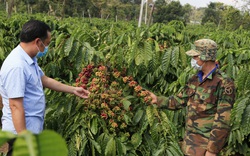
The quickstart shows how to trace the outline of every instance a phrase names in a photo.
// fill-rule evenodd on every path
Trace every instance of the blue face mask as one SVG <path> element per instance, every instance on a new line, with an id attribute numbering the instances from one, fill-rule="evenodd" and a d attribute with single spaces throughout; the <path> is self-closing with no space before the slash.
<path id="1" fill-rule="evenodd" d="M 45 48 L 43 52 L 42 53 L 38 47 L 37 47 L 39 51 L 36 56 L 37 58 L 45 56 L 48 51 L 48 46 L 45 46 L 43 42 L 42 43 Z"/>

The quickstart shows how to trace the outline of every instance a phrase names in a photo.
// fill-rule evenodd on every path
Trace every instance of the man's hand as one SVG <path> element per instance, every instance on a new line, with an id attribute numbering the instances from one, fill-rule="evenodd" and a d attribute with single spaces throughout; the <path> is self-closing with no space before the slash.
<path id="1" fill-rule="evenodd" d="M 154 93 L 150 92 L 149 93 L 152 99 L 151 104 L 157 104 L 157 97 Z"/>
<path id="2" fill-rule="evenodd" d="M 90 92 L 89 91 L 84 89 L 81 87 L 75 87 L 73 93 L 78 96 L 82 98 L 88 98 L 88 96 Z"/>
<path id="3" fill-rule="evenodd" d="M 217 155 L 208 151 L 206 151 L 205 156 L 215 156 Z"/>

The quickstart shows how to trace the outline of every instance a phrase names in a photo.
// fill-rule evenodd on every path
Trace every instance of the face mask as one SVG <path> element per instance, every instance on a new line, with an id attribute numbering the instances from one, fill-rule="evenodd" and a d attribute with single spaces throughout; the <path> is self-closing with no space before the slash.
<path id="1" fill-rule="evenodd" d="M 39 51 L 36 56 L 37 58 L 45 56 L 48 51 L 48 46 L 45 46 L 43 42 L 42 43 L 45 48 L 43 52 L 40 51 L 38 47 L 37 47 Z"/>
<path id="2" fill-rule="evenodd" d="M 202 66 L 201 66 L 197 64 L 197 60 L 196 60 L 192 58 L 191 61 L 191 66 L 195 69 L 200 71 L 201 69 L 202 71 Z"/>

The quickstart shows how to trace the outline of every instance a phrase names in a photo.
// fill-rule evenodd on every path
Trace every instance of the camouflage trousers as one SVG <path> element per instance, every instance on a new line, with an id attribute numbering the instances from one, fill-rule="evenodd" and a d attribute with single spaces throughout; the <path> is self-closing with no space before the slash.
<path id="1" fill-rule="evenodd" d="M 203 156 L 205 155 L 208 142 L 208 139 L 203 136 L 199 134 L 191 133 L 186 133 L 184 139 L 183 143 L 182 144 L 182 149 L 183 153 L 187 156 Z"/>

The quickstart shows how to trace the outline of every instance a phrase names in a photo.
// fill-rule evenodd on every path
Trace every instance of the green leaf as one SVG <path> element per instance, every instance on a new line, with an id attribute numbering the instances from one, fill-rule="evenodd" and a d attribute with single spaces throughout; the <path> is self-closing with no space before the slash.
<path id="1" fill-rule="evenodd" d="M 0 47 L 0 60 L 4 59 L 5 58 L 4 55 L 5 54 L 3 49 L 4 48 Z"/>
<path id="2" fill-rule="evenodd" d="M 179 61 L 179 47 L 177 46 L 178 47 L 174 47 L 172 53 L 171 60 L 171 64 L 176 68 L 177 68 Z"/>
<path id="3" fill-rule="evenodd" d="M 135 55 L 137 54 L 138 48 L 138 41 L 134 41 L 131 46 L 130 49 L 131 47 L 131 49 L 128 54 L 127 57 L 128 55 L 127 59 L 129 65 L 130 64 L 134 61 L 136 56 Z"/>
<path id="4" fill-rule="evenodd" d="M 83 44 L 86 49 L 85 58 L 87 58 L 89 62 L 92 62 L 93 60 L 94 55 L 95 51 L 96 50 L 92 47 L 91 46 L 89 43 L 85 42 Z"/>
<path id="5" fill-rule="evenodd" d="M 249 71 L 246 71 L 245 73 L 247 76 L 244 87 L 244 92 L 242 92 L 243 95 L 248 93 L 250 90 L 250 76 L 248 76 Z"/>
<path id="6" fill-rule="evenodd" d="M 166 50 L 162 59 L 162 70 L 164 74 L 165 75 L 168 71 L 168 70 L 170 63 L 172 51 L 172 48 L 170 48 Z"/>
<path id="7" fill-rule="evenodd" d="M 68 154 L 68 152 L 65 140 L 57 133 L 53 131 L 49 130 L 45 130 L 40 134 L 39 134 L 37 139 L 39 147 L 39 156 L 67 156 Z"/>
<path id="8" fill-rule="evenodd" d="M 101 146 L 98 144 L 100 143 L 98 143 L 94 140 L 93 139 L 89 139 L 91 143 L 100 154 L 101 152 Z"/>
<path id="9" fill-rule="evenodd" d="M 139 46 L 137 48 L 137 55 L 135 57 L 135 64 L 138 66 L 142 64 L 144 62 L 143 57 L 145 54 L 143 54 L 143 47 Z"/>
<path id="10" fill-rule="evenodd" d="M 227 58 L 228 60 L 228 65 L 229 65 L 226 70 L 227 75 L 233 78 L 235 78 L 235 76 L 233 72 L 234 58 L 232 54 L 228 54 Z"/>
<path id="11" fill-rule="evenodd" d="M 143 55 L 144 59 L 144 65 L 147 67 L 149 63 L 148 62 L 152 59 L 153 53 L 153 51 L 150 43 L 146 41 L 144 43 L 144 51 Z"/>
<path id="12" fill-rule="evenodd" d="M 178 79 L 178 81 L 182 87 L 183 86 L 186 84 L 186 80 L 187 74 L 188 73 L 185 72 L 181 73 L 181 74 Z"/>
<path id="13" fill-rule="evenodd" d="M 103 151 L 105 151 L 106 146 L 108 142 L 111 138 L 107 133 L 103 133 L 99 135 L 97 139 L 97 142 L 100 144 L 102 152 Z"/>
<path id="14" fill-rule="evenodd" d="M 124 98 L 124 99 L 128 100 L 129 99 L 135 99 L 135 96 L 131 95 L 129 95 Z"/>
<path id="15" fill-rule="evenodd" d="M 68 56 L 69 58 L 68 59 L 73 62 L 75 59 L 75 55 L 76 57 L 78 50 L 79 52 L 80 44 L 79 42 L 75 40 L 73 43 L 73 45 L 70 51 Z"/>
<path id="16" fill-rule="evenodd" d="M 130 36 L 128 36 L 127 44 L 129 48 L 131 45 L 132 45 Z"/>
<path id="17" fill-rule="evenodd" d="M 247 98 L 242 99 L 239 101 L 237 101 L 237 103 L 236 112 L 237 112 L 235 116 L 236 120 L 235 121 L 239 123 L 242 122 L 242 115 L 244 111 L 244 109 L 245 109 L 247 104 L 249 100 L 249 97 L 245 97 Z"/>
<path id="18" fill-rule="evenodd" d="M 245 109 L 243 114 L 242 117 L 242 127 L 241 125 L 243 133 L 245 136 L 248 136 L 250 132 L 250 105 L 248 105 Z"/>
<path id="19" fill-rule="evenodd" d="M 161 121 L 162 126 L 165 130 L 165 131 L 169 133 L 169 135 L 173 136 L 174 138 L 175 134 L 173 134 L 177 131 L 176 127 L 169 119 L 165 112 L 162 111 L 160 112 L 161 118 L 162 123 Z"/>
<path id="20" fill-rule="evenodd" d="M 156 156 L 163 155 L 163 153 L 166 149 L 166 147 L 165 146 L 161 146 L 159 147 L 155 150 L 153 152 L 153 156 Z M 177 155 L 176 154 L 176 156 L 177 156 Z"/>
<path id="21" fill-rule="evenodd" d="M 98 130 L 98 122 L 97 118 L 93 118 L 91 124 L 91 131 L 95 136 L 97 134 Z"/>
<path id="22" fill-rule="evenodd" d="M 122 100 L 122 101 L 124 108 L 124 109 L 128 111 L 131 104 L 131 102 L 125 99 Z"/>
<path id="23" fill-rule="evenodd" d="M 23 131 L 22 133 L 18 134 L 17 138 L 14 143 L 13 154 L 13 156 L 24 156 L 28 155 L 33 156 L 67 156 L 68 152 L 67 147 L 65 142 L 61 136 L 55 132 L 50 130 L 46 130 L 41 133 L 37 135 L 35 135 L 28 131 Z"/>
<path id="24" fill-rule="evenodd" d="M 157 52 L 160 51 L 160 50 L 158 42 L 154 40 L 155 51 Z"/>
<path id="25" fill-rule="evenodd" d="M 86 146 L 88 142 L 88 139 L 86 137 L 82 139 L 81 142 L 82 144 L 79 151 L 79 155 L 83 155 L 84 151 L 88 150 L 88 148 Z M 75 155 L 76 155 L 76 154 L 75 153 Z"/>
<path id="26" fill-rule="evenodd" d="M 79 69 L 80 71 L 81 66 L 82 68 L 83 56 L 84 48 L 82 47 L 80 47 L 75 57 L 75 65 L 78 71 Z"/>
<path id="27" fill-rule="evenodd" d="M 165 155 L 170 156 L 176 156 L 174 155 L 173 155 L 169 149 L 167 149 L 166 152 L 167 154 Z"/>
<path id="28" fill-rule="evenodd" d="M 149 123 L 145 116 L 144 116 L 140 123 L 141 125 L 140 132 L 138 132 L 142 135 L 145 131 L 146 133 L 146 131 L 148 127 Z"/>
<path id="29" fill-rule="evenodd" d="M 153 140 L 151 136 L 152 135 L 150 135 L 147 133 L 144 134 L 146 144 L 147 144 L 150 151 L 152 151 L 156 149 L 157 147 L 157 146 Z"/>
<path id="30" fill-rule="evenodd" d="M 134 126 L 135 125 L 138 124 L 138 123 L 141 119 L 144 113 L 144 111 L 140 109 L 138 110 L 137 111 L 134 116 L 133 121 Z"/>
<path id="31" fill-rule="evenodd" d="M 116 156 L 116 143 L 113 137 L 110 137 L 112 138 L 108 141 L 105 151 L 105 156 Z"/>
<path id="32" fill-rule="evenodd" d="M 82 141 L 81 136 L 77 133 L 74 134 L 75 141 L 75 145 L 77 150 L 79 151 L 81 142 Z"/>
<path id="33" fill-rule="evenodd" d="M 0 146 L 1 146 L 8 141 L 16 137 L 16 135 L 10 132 L 6 131 L 0 131 Z"/>
<path id="34" fill-rule="evenodd" d="M 179 52 L 180 54 L 180 63 L 183 65 L 181 66 L 185 68 L 186 66 L 187 68 L 187 54 L 186 56 L 185 50 L 183 46 L 180 46 Z"/>
<path id="35" fill-rule="evenodd" d="M 69 143 L 68 144 L 69 156 L 73 156 L 77 155 L 77 150 L 75 144 L 72 139 L 71 139 Z"/>
<path id="36" fill-rule="evenodd" d="M 175 145 L 171 143 L 172 145 L 168 147 L 169 151 L 172 151 L 170 152 L 174 155 L 172 156 L 182 156 L 182 153 L 179 147 L 177 146 L 173 146 Z"/>
<path id="37" fill-rule="evenodd" d="M 59 33 L 59 37 L 58 35 L 56 39 L 55 47 L 57 47 L 61 44 L 62 40 L 66 37 L 65 36 L 62 32 L 60 35 Z"/>
<path id="38" fill-rule="evenodd" d="M 151 136 L 154 142 L 157 142 L 160 138 L 159 132 L 161 128 L 160 127 L 161 125 L 160 124 L 155 122 L 150 128 L 150 130 Z"/>
<path id="39" fill-rule="evenodd" d="M 153 113 L 153 109 L 155 109 L 151 106 L 148 106 L 146 110 L 146 113 L 148 121 L 151 127 L 154 123 L 154 118 L 155 118 Z"/>
<path id="40" fill-rule="evenodd" d="M 13 150 L 14 148 L 13 152 L 13 156 L 23 156 L 27 155 L 34 156 L 38 156 L 39 151 L 38 150 L 36 138 L 32 133 L 28 131 L 23 131 L 25 132 L 22 132 L 20 136 L 15 140 Z"/>
<path id="41" fill-rule="evenodd" d="M 134 150 L 135 149 L 140 145 L 142 141 L 142 136 L 138 133 L 134 133 L 136 134 L 133 134 L 131 138 L 131 142 L 134 146 Z"/>
<path id="42" fill-rule="evenodd" d="M 69 40 L 68 38 L 64 46 L 65 57 L 66 55 L 67 57 L 72 49 L 74 41 L 74 37 L 70 37 Z"/>
<path id="43" fill-rule="evenodd" d="M 124 114 L 124 119 L 127 125 L 128 124 L 131 122 L 131 119 L 128 115 Z"/>
<path id="44" fill-rule="evenodd" d="M 117 153 L 117 155 L 125 155 L 127 150 L 126 146 L 120 141 L 122 140 L 116 139 Z"/>

